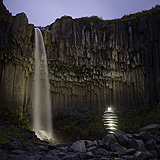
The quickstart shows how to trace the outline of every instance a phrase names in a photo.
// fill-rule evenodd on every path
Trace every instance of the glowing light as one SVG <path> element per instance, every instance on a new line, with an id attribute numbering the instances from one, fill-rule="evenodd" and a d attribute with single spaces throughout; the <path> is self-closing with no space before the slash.
<path id="1" fill-rule="evenodd" d="M 112 108 L 110 107 L 108 107 L 108 112 L 113 112 Z"/>
<path id="2" fill-rule="evenodd" d="M 110 124 L 114 124 L 118 123 L 118 119 L 117 121 L 109 120 L 104 120 L 104 123 Z"/>
<path id="3" fill-rule="evenodd" d="M 114 115 L 105 115 L 105 117 L 109 116 L 108 120 L 109 119 L 117 119 L 117 116 L 116 115 L 112 116 Z"/>
<path id="4" fill-rule="evenodd" d="M 104 119 L 103 118 L 104 122 L 104 126 L 105 125 L 107 130 L 109 130 L 107 131 L 112 134 L 118 129 L 116 128 L 118 123 L 118 118 L 114 111 L 114 109 L 110 106 L 108 107 L 107 107 L 104 113 L 103 117 Z"/>
<path id="5" fill-rule="evenodd" d="M 114 132 L 113 131 L 109 131 L 109 133 L 114 134 Z"/>
<path id="6" fill-rule="evenodd" d="M 107 127 L 106 129 L 112 130 L 116 130 L 116 128 L 114 127 Z"/>
<path id="7" fill-rule="evenodd" d="M 105 124 L 105 125 L 113 127 L 111 126 L 118 126 L 115 124 Z"/>

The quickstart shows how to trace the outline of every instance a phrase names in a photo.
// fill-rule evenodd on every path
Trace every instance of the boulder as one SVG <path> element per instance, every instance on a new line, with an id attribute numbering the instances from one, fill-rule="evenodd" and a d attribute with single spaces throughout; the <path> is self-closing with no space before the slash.
<path id="1" fill-rule="evenodd" d="M 132 148 L 133 148 L 137 151 L 144 151 L 145 150 L 144 143 L 142 140 L 138 140 L 132 139 L 129 143 L 129 147 Z"/>
<path id="2" fill-rule="evenodd" d="M 133 137 L 131 134 L 126 134 L 126 136 L 130 139 L 134 138 Z"/>
<path id="3" fill-rule="evenodd" d="M 118 152 L 111 152 L 110 156 L 108 157 L 114 157 L 115 158 L 120 157 L 122 153 Z M 118 160 L 124 160 L 122 158 L 118 158 Z"/>
<path id="4" fill-rule="evenodd" d="M 63 160 L 83 160 L 82 154 L 78 153 L 68 153 L 70 154 L 66 154 L 62 159 Z"/>
<path id="5" fill-rule="evenodd" d="M 117 138 L 118 141 L 121 145 L 126 147 L 127 145 L 128 147 L 129 139 L 126 135 L 119 135 Z"/>
<path id="6" fill-rule="evenodd" d="M 94 143 L 92 144 L 98 147 L 98 143 L 95 139 L 92 143 Z"/>
<path id="7" fill-rule="evenodd" d="M 160 125 L 156 124 L 153 124 L 146 126 L 142 128 L 141 129 L 142 132 L 148 132 L 159 131 L 160 129 Z"/>
<path id="8" fill-rule="evenodd" d="M 37 146 L 41 145 L 45 146 L 49 145 L 49 142 L 38 139 L 37 139 L 35 143 L 35 145 L 39 145 Z"/>
<path id="9" fill-rule="evenodd" d="M 111 145 L 117 141 L 115 137 L 113 136 L 115 135 L 109 134 L 108 134 L 100 141 L 99 146 L 100 146 L 106 149 L 110 150 L 111 149 Z"/>
<path id="10" fill-rule="evenodd" d="M 157 144 L 160 144 L 160 137 L 159 135 L 156 139 Z"/>
<path id="11" fill-rule="evenodd" d="M 39 151 L 41 151 L 46 152 L 47 150 L 46 146 L 40 145 L 38 146 L 36 146 L 36 150 Z"/>
<path id="12" fill-rule="evenodd" d="M 160 157 L 160 145 L 159 145 L 157 146 L 156 147 L 156 151 L 158 155 L 159 159 Z"/>
<path id="13" fill-rule="evenodd" d="M 94 157 L 93 153 L 90 151 L 87 152 L 82 154 L 83 158 L 84 159 L 88 160 L 89 159 L 93 159 Z"/>
<path id="14" fill-rule="evenodd" d="M 120 154 L 125 154 L 127 150 L 126 148 L 122 146 L 117 142 L 115 142 L 115 143 L 111 145 L 111 150 L 114 152 L 116 152 Z"/>
<path id="15" fill-rule="evenodd" d="M 23 144 L 20 140 L 16 139 L 16 140 L 11 141 L 13 142 L 9 142 L 2 144 L 1 148 L 4 150 L 10 151 L 13 150 L 20 150 L 29 151 L 29 150 L 26 145 Z"/>
<path id="16" fill-rule="evenodd" d="M 25 155 L 19 155 L 11 154 L 8 156 L 9 160 L 29 160 L 25 158 L 27 156 Z"/>
<path id="17" fill-rule="evenodd" d="M 136 152 L 136 154 L 134 156 L 134 160 L 150 160 L 148 159 L 152 158 L 152 154 L 149 152 L 141 152 L 140 151 Z"/>
<path id="18" fill-rule="evenodd" d="M 14 144 L 10 142 L 9 142 L 2 144 L 1 148 L 4 150 L 14 150 L 15 148 Z"/>
<path id="19" fill-rule="evenodd" d="M 37 138 L 38 137 L 34 134 L 36 133 L 30 130 L 22 130 L 22 133 L 24 133 L 26 139 L 28 140 L 33 138 Z"/>
<path id="20" fill-rule="evenodd" d="M 134 136 L 138 139 L 140 139 L 144 141 L 144 142 L 148 142 L 147 141 L 154 138 L 154 136 L 149 132 L 142 132 L 139 134 L 135 134 Z"/>
<path id="21" fill-rule="evenodd" d="M 21 150 L 14 150 L 10 152 L 12 153 L 10 154 L 20 155 L 24 155 L 28 152 Z"/>
<path id="22" fill-rule="evenodd" d="M 86 147 L 84 141 L 80 140 L 81 141 L 77 141 L 72 144 L 71 148 L 73 151 L 82 152 L 80 153 L 85 152 L 86 152 Z"/>
<path id="23" fill-rule="evenodd" d="M 87 147 L 95 146 L 98 147 L 98 143 L 95 139 L 92 143 L 92 141 L 85 141 Z"/>
<path id="24" fill-rule="evenodd" d="M 27 157 L 22 160 L 40 160 L 42 157 L 43 156 L 38 154 L 37 156 L 36 154 L 34 155 L 24 156 Z"/>
<path id="25" fill-rule="evenodd" d="M 145 148 L 150 151 L 155 150 L 156 150 L 157 143 L 156 143 L 155 139 L 151 139 L 147 141 L 145 145 Z"/>
<path id="26" fill-rule="evenodd" d="M 57 149 L 57 146 L 54 144 L 48 144 L 48 148 L 49 150 L 52 149 Z"/>
<path id="27" fill-rule="evenodd" d="M 2 150 L 0 150 L 0 159 L 3 160 L 8 160 L 8 158 L 6 157 L 8 157 L 6 153 Z"/>
<path id="28" fill-rule="evenodd" d="M 87 151 L 92 151 L 92 152 L 98 148 L 96 146 L 92 146 L 88 148 Z"/>
<path id="29" fill-rule="evenodd" d="M 154 150 L 152 150 L 151 153 L 153 157 L 158 158 L 158 155 L 156 151 Z"/>
<path id="30" fill-rule="evenodd" d="M 110 152 L 109 152 L 102 148 L 98 148 L 94 153 L 96 155 L 103 155 L 107 156 L 110 155 Z"/>
<path id="31" fill-rule="evenodd" d="M 124 155 L 120 157 L 123 159 L 126 160 L 133 160 L 134 156 L 132 155 Z"/>
<path id="32" fill-rule="evenodd" d="M 54 157 L 50 155 L 47 155 L 42 157 L 41 156 L 40 160 L 61 160 L 57 157 Z"/>
<path id="33" fill-rule="evenodd" d="M 132 148 L 131 148 L 126 151 L 126 155 L 134 155 L 136 152 L 136 150 Z"/>

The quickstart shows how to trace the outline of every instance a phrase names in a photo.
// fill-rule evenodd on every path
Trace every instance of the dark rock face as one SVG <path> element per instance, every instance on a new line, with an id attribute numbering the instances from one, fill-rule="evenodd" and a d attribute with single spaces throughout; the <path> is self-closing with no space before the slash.
<path id="1" fill-rule="evenodd" d="M 144 106 L 152 106 L 160 101 L 160 74 L 159 70 L 160 54 L 160 11 L 158 7 L 147 12 L 113 21 L 105 21 L 101 20 L 96 17 L 75 19 L 74 20 L 70 17 L 63 17 L 52 24 L 40 29 L 43 33 L 48 59 L 50 78 L 52 106 L 54 112 L 53 116 L 56 117 L 60 115 L 64 116 L 72 113 L 75 115 L 83 114 L 102 115 L 106 106 L 110 105 L 121 111 L 126 111 Z M 13 110 L 26 113 L 31 113 L 32 105 L 32 86 L 34 67 L 34 26 L 28 23 L 27 16 L 23 13 L 19 14 L 14 17 L 7 11 L 1 2 L 0 11 L 4 16 L 0 20 L 0 32 L 2 36 L 0 39 L 0 54 L 1 58 L 0 65 L 0 102 L 2 106 L 9 107 Z"/>
<path id="2" fill-rule="evenodd" d="M 65 111 L 66 115 L 68 110 L 72 110 L 76 109 L 78 112 L 94 114 L 102 114 L 102 112 L 107 105 L 111 105 L 121 111 L 125 111 L 151 105 L 152 106 L 159 102 L 160 98 L 159 89 L 160 88 L 159 73 L 160 68 L 159 65 L 160 60 L 159 57 L 159 45 L 160 35 L 158 30 L 160 29 L 160 12 L 158 9 L 150 12 L 150 14 L 146 14 L 119 20 L 107 21 L 98 20 L 94 17 L 90 18 L 83 18 L 74 20 L 70 17 L 64 17 L 49 26 L 43 28 L 44 39 L 49 60 L 49 67 L 51 78 L 51 82 L 52 104 L 55 110 L 60 113 Z"/>
<path id="3" fill-rule="evenodd" d="M 34 26 L 28 23 L 28 19 L 24 13 L 18 14 L 14 17 L 7 11 L 3 4 L 0 4 L 0 14 L 2 17 L 0 15 L 0 32 L 1 36 L 0 41 L 0 58 L 1 56 L 0 65 L 0 91 L 1 89 L 0 98 L 0 102 L 1 106 L 7 107 L 13 111 L 17 111 L 20 113 L 30 113 L 31 109 L 32 86 L 33 74 L 33 54 L 34 56 L 33 49 L 33 36 Z"/>

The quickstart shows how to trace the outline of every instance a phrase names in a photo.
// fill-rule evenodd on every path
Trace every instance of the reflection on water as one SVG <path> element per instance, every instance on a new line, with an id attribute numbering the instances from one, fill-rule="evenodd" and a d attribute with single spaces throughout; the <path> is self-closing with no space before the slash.
<path id="1" fill-rule="evenodd" d="M 109 133 L 113 133 L 117 130 L 118 118 L 114 111 L 112 107 L 107 107 L 105 111 L 103 116 L 104 124 L 105 125 L 107 130 L 108 130 Z"/>

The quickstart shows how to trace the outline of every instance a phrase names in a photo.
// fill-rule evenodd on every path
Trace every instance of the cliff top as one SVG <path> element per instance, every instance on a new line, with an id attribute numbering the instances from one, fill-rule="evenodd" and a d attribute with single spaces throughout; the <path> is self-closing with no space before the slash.
<path id="1" fill-rule="evenodd" d="M 103 19 L 96 16 L 86 17 L 76 18 L 74 19 L 70 16 L 66 16 L 66 15 L 61 17 L 61 18 L 56 19 L 55 23 L 56 22 L 66 20 L 80 21 L 84 23 L 96 22 L 100 23 L 101 22 L 106 22 L 121 21 L 132 20 L 136 20 L 136 19 L 145 17 L 151 15 L 159 13 L 158 14 L 160 13 L 160 5 L 156 5 L 156 6 L 149 10 L 145 10 L 141 12 L 139 12 L 132 14 L 128 15 L 124 15 L 122 18 L 109 20 L 103 20 Z"/>

